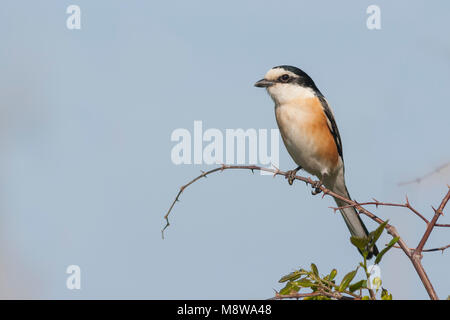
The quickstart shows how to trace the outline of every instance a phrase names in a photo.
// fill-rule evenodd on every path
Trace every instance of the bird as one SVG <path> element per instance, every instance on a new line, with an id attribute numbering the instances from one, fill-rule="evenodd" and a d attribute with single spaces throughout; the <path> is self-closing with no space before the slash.
<path id="1" fill-rule="evenodd" d="M 351 199 L 346 185 L 342 143 L 333 112 L 327 101 L 310 76 L 300 69 L 289 65 L 282 65 L 271 68 L 263 78 L 255 83 L 255 87 L 265 88 L 275 104 L 275 115 L 282 139 L 289 154 L 298 166 L 295 170 L 289 170 L 286 177 L 291 186 L 299 169 L 302 169 L 320 180 L 313 185 L 313 194 L 320 193 L 320 186 L 324 185 L 328 189 L 344 197 Z M 369 233 L 361 218 L 354 207 L 350 207 L 342 200 L 334 198 L 337 204 L 352 237 L 367 238 Z M 365 258 L 369 259 L 378 254 L 378 248 L 374 245 Z"/>

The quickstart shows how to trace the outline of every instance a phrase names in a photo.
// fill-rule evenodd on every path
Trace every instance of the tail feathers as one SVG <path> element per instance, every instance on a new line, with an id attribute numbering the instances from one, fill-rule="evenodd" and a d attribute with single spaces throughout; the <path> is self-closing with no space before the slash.
<path id="1" fill-rule="evenodd" d="M 349 230 L 352 236 L 363 238 L 368 236 L 369 234 L 367 229 L 356 210 L 353 206 L 340 209 L 340 211 Z M 351 199 L 348 191 L 345 184 L 344 174 L 344 170 L 342 166 L 342 169 L 335 178 L 333 182 L 328 184 L 329 189 L 333 190 L 334 192 L 343 196 L 349 199 Z M 369 253 L 367 257 L 369 259 L 378 254 L 378 250 L 375 245 Z M 335 198 L 336 203 L 340 207 L 344 207 L 348 204 L 343 201 Z"/>
<path id="2" fill-rule="evenodd" d="M 346 207 L 348 208 L 339 209 L 349 230 L 352 236 L 363 238 L 364 237 L 368 237 L 369 233 L 361 218 L 354 207 Z M 370 253 L 368 254 L 367 259 L 371 259 L 374 255 L 376 256 L 379 252 L 375 245 Z M 339 207 L 345 206 L 348 204 L 338 199 L 334 199 Z"/>

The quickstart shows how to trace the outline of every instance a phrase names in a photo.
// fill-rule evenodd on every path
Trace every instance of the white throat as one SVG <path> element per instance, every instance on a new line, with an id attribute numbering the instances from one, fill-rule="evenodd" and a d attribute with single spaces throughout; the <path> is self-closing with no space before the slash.
<path id="1" fill-rule="evenodd" d="M 285 104 L 291 102 L 292 100 L 312 98 L 316 96 L 316 95 L 313 89 L 289 83 L 278 83 L 267 88 L 267 90 L 274 102 L 275 102 L 276 106 Z"/>

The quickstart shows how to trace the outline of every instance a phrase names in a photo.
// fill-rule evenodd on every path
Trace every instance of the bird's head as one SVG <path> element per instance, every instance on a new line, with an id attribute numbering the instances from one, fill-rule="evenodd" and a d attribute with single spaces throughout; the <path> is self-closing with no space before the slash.
<path id="1" fill-rule="evenodd" d="M 255 83 L 255 87 L 266 88 L 272 98 L 277 105 L 287 103 L 295 99 L 308 98 L 313 97 L 320 93 L 313 81 L 305 72 L 298 68 L 286 65 L 282 65 L 273 68 L 268 71 L 264 77 L 264 78 Z"/>

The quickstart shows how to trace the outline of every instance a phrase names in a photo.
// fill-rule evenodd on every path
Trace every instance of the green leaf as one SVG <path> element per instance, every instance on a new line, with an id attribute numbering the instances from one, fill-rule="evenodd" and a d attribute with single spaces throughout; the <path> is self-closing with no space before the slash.
<path id="1" fill-rule="evenodd" d="M 313 263 L 311 265 L 311 269 L 315 276 L 319 277 L 319 274 L 317 266 Z"/>
<path id="2" fill-rule="evenodd" d="M 305 278 L 294 282 L 294 284 L 300 287 L 310 287 L 314 286 L 314 283 Z"/>
<path id="3" fill-rule="evenodd" d="M 292 285 L 291 283 L 287 283 L 286 286 L 279 291 L 279 294 L 284 295 L 289 294 L 291 287 L 292 289 Z"/>
<path id="4" fill-rule="evenodd" d="M 358 248 L 359 250 L 363 251 L 367 251 L 367 247 L 369 242 L 369 239 L 365 237 L 364 238 L 356 237 L 352 236 L 350 239 L 352 244 Z"/>
<path id="5" fill-rule="evenodd" d="M 303 269 L 299 269 L 298 272 L 302 275 L 310 276 L 309 275 L 309 273 L 311 273 Z"/>
<path id="6" fill-rule="evenodd" d="M 292 282 L 288 282 L 284 288 L 279 291 L 281 292 L 278 292 L 282 295 L 287 295 L 293 292 L 298 292 L 300 289 L 300 287 L 294 283 Z"/>
<path id="7" fill-rule="evenodd" d="M 366 288 L 367 284 L 367 281 L 365 280 L 361 280 L 349 286 L 349 291 L 352 292 L 353 292 L 362 288 Z"/>
<path id="8" fill-rule="evenodd" d="M 347 287 L 356 275 L 358 268 L 346 274 L 341 282 L 339 286 L 338 291 L 341 292 L 347 288 Z"/>
<path id="9" fill-rule="evenodd" d="M 364 296 L 363 295 L 362 300 L 370 300 L 370 297 L 368 296 Z"/>
<path id="10" fill-rule="evenodd" d="M 389 220 L 386 220 L 386 221 L 379 225 L 379 227 L 374 231 L 370 232 L 369 236 L 370 242 L 369 246 L 372 248 L 381 235 L 387 224 Z"/>
<path id="11" fill-rule="evenodd" d="M 279 281 L 279 283 L 282 283 L 288 281 L 292 281 L 297 279 L 301 277 L 301 273 L 298 271 L 294 271 L 289 274 L 282 277 Z"/>
<path id="12" fill-rule="evenodd" d="M 383 288 L 382 287 L 382 291 L 381 296 L 382 300 L 392 300 L 392 294 L 389 294 L 388 290 L 387 290 Z"/>
<path id="13" fill-rule="evenodd" d="M 290 285 L 288 286 L 287 286 L 281 289 L 279 293 L 281 295 L 286 295 L 290 293 L 290 289 L 292 286 Z"/>
<path id="14" fill-rule="evenodd" d="M 400 238 L 401 237 L 394 237 L 383 250 L 381 250 L 377 256 L 375 262 L 375 264 L 378 264 L 381 260 L 385 253 L 389 250 L 397 243 Z"/>
<path id="15" fill-rule="evenodd" d="M 335 269 L 333 269 L 330 273 L 329 278 L 328 276 L 329 281 L 335 280 L 333 279 L 335 278 L 337 274 L 337 270 Z"/>

